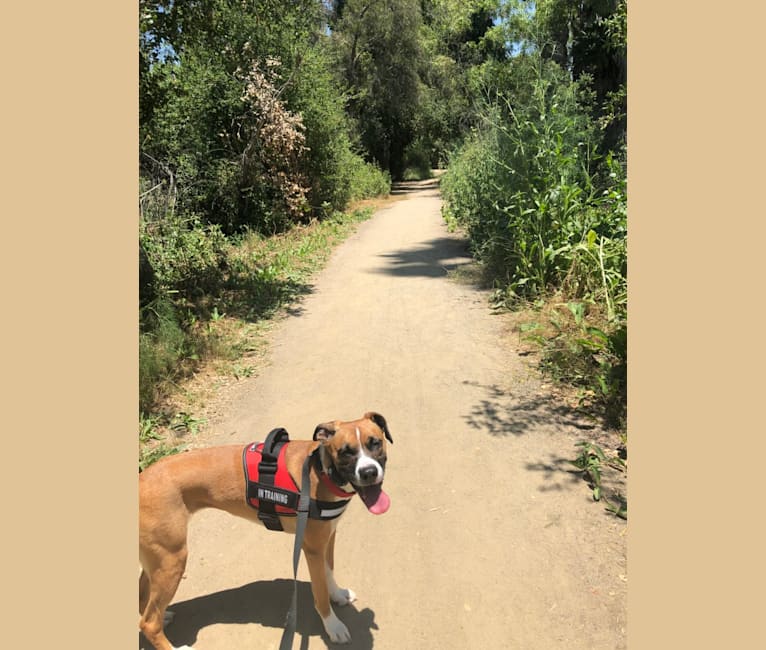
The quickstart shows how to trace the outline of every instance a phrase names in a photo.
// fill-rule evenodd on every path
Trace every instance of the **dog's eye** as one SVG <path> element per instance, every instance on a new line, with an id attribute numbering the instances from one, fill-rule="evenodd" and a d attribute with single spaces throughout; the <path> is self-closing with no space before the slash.
<path id="1" fill-rule="evenodd" d="M 341 449 L 340 448 L 339 455 L 347 457 L 354 456 L 356 453 L 356 451 L 348 445 L 344 445 Z"/>
<path id="2" fill-rule="evenodd" d="M 372 451 L 376 450 L 380 448 L 382 444 L 381 440 L 377 438 L 370 438 L 368 441 L 367 445 L 368 449 Z"/>

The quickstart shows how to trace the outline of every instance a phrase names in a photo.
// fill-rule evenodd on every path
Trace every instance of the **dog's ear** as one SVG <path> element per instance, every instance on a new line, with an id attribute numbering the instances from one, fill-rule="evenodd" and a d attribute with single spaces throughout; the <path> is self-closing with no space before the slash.
<path id="1" fill-rule="evenodd" d="M 313 440 L 318 440 L 327 441 L 335 434 L 336 430 L 336 422 L 328 422 L 317 425 L 314 432 L 313 436 Z"/>
<path id="2" fill-rule="evenodd" d="M 372 421 L 384 432 L 386 438 L 389 442 L 393 444 L 393 440 L 388 428 L 385 418 L 381 414 L 374 412 L 367 412 L 363 417 Z"/>

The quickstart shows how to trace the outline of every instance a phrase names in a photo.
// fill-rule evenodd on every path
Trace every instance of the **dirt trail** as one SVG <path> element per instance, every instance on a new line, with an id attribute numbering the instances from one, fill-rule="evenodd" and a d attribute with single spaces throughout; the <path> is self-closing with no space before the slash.
<path id="1" fill-rule="evenodd" d="M 351 648 L 384 650 L 611 649 L 626 648 L 626 524 L 592 502 L 587 486 L 568 470 L 576 441 L 596 434 L 551 396 L 515 351 L 502 319 L 489 313 L 486 293 L 447 277 L 447 270 L 469 263 L 464 241 L 448 232 L 441 218 L 438 189 L 426 183 L 364 224 L 335 253 L 310 294 L 276 332 L 269 366 L 256 378 L 245 381 L 204 445 L 261 440 L 274 426 L 286 427 L 292 438 L 308 438 L 319 421 L 357 418 L 370 409 L 386 416 L 393 436 L 385 487 L 393 502 L 388 513 L 375 518 L 359 503 L 352 503 L 340 524 L 336 553 L 337 582 L 356 591 L 359 600 L 336 611 L 354 636 Z M 190 528 L 190 560 L 172 608 L 177 615 L 167 634 L 175 645 L 192 644 L 199 650 L 278 647 L 290 595 L 292 536 L 274 533 L 216 511 L 196 514 Z M 312 605 L 306 566 L 301 560 L 297 649 L 330 648 Z"/>

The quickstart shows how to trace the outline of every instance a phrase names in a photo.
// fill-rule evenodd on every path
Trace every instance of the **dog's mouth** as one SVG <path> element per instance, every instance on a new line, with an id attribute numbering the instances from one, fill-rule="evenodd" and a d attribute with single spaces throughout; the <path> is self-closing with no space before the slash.
<path id="1" fill-rule="evenodd" d="M 367 508 L 372 514 L 379 515 L 384 513 L 390 508 L 390 498 L 382 489 L 382 483 L 366 486 L 358 486 L 352 483 L 354 488 Z"/>

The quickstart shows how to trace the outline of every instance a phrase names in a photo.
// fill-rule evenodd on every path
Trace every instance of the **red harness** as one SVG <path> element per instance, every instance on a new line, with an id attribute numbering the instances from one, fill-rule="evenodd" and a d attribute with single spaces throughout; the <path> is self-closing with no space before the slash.
<path id="1" fill-rule="evenodd" d="M 277 513 L 293 517 L 296 513 L 299 494 L 298 486 L 285 465 L 284 460 L 287 444 L 282 445 L 278 453 L 275 473 L 268 479 L 264 476 L 264 482 L 260 482 L 261 477 L 260 466 L 262 462 L 264 443 L 254 443 L 247 446 L 244 453 L 246 477 L 248 484 L 253 486 L 253 489 L 248 489 L 247 496 L 249 504 L 257 509 L 261 509 L 261 500 L 274 504 Z"/>
<path id="2" fill-rule="evenodd" d="M 270 530 L 283 530 L 279 520 L 280 516 L 296 517 L 300 495 L 297 483 L 287 468 L 284 459 L 289 440 L 287 432 L 283 429 L 275 429 L 270 433 L 265 442 L 248 444 L 243 451 L 243 462 L 246 484 L 246 499 L 248 504 L 259 511 L 259 517 Z M 347 492 L 335 484 L 324 471 L 319 471 L 319 479 L 333 494 L 343 500 L 326 502 L 310 499 L 308 518 L 324 520 L 333 519 L 340 516 L 355 492 Z"/>

